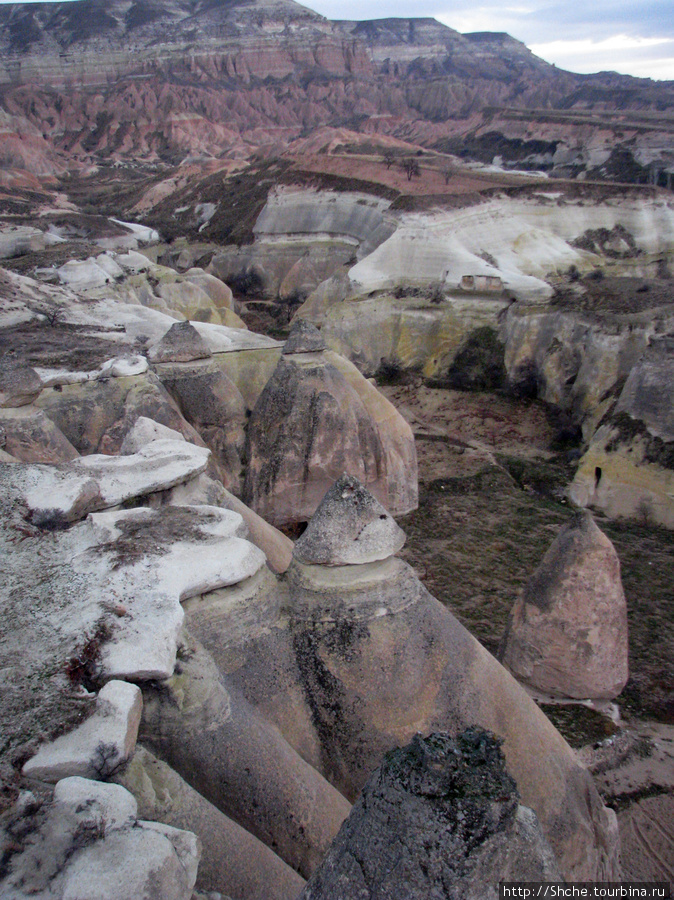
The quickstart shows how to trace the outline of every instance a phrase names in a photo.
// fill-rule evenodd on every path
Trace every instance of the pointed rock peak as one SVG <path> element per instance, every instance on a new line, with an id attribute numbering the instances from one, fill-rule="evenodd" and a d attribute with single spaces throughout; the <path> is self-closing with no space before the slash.
<path id="1" fill-rule="evenodd" d="M 606 577 L 612 582 L 620 582 L 619 564 L 616 553 L 610 540 L 598 527 L 589 511 L 583 510 L 578 512 L 574 519 L 562 529 L 549 548 L 538 568 L 524 588 L 524 601 L 543 610 L 550 610 L 556 603 L 558 593 L 569 580 L 581 580 L 589 585 Z"/>
<path id="2" fill-rule="evenodd" d="M 500 652 L 501 661 L 516 677 L 540 691 L 558 696 L 578 698 L 611 699 L 621 692 L 628 678 L 628 639 L 626 603 L 620 575 L 620 562 L 612 543 L 599 529 L 588 512 L 584 511 L 559 533 L 513 607 Z"/>
<path id="3" fill-rule="evenodd" d="M 211 353 L 206 343 L 199 333 L 189 321 L 184 321 L 173 324 L 159 342 L 150 350 L 148 357 L 153 362 L 187 362 L 211 357 Z"/>
<path id="4" fill-rule="evenodd" d="M 312 324 L 306 320 L 300 318 L 295 320 L 292 326 L 287 340 L 282 349 L 282 355 L 287 355 L 297 353 L 312 353 L 324 351 L 327 348 L 325 342 L 318 329 Z"/>
<path id="5" fill-rule="evenodd" d="M 333 566 L 365 564 L 388 558 L 400 550 L 405 542 L 405 535 L 387 511 L 361 484 L 356 478 L 344 474 L 325 495 L 304 533 L 295 544 L 294 559 L 303 564 Z"/>

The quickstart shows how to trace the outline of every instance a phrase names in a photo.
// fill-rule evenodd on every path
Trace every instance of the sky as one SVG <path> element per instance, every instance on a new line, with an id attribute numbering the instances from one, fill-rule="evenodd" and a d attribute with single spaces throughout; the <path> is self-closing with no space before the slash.
<path id="1" fill-rule="evenodd" d="M 562 68 L 582 73 L 611 70 L 640 77 L 674 81 L 674 0 L 552 0 L 503 0 L 507 5 L 500 5 L 493 0 L 482 3 L 477 0 L 343 0 L 300 0 L 303 4 L 332 19 L 373 19 L 385 17 L 432 17 L 463 33 L 473 31 L 504 31 L 526 44 L 535 54 Z"/>

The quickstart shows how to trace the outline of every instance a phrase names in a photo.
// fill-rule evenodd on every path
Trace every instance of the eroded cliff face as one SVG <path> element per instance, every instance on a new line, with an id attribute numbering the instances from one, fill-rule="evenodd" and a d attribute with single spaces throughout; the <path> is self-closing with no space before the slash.
<path id="1" fill-rule="evenodd" d="M 469 134 L 485 148 L 493 131 L 504 133 L 516 157 L 527 140 L 517 120 L 523 112 L 530 136 L 547 146 L 530 148 L 532 153 L 560 154 L 559 162 L 578 164 L 579 129 L 587 131 L 580 142 L 585 147 L 603 127 L 607 159 L 614 144 L 636 140 L 636 146 L 654 143 L 656 156 L 666 144 L 658 121 L 674 103 L 670 89 L 618 76 L 579 76 L 552 68 L 506 34 L 461 35 L 431 19 L 385 19 L 374 22 L 332 22 L 289 0 L 225 3 L 142 0 L 104 4 L 89 0 L 73 3 L 10 5 L 0 10 L 0 105 L 5 115 L 1 148 L 4 164 L 44 174 L 57 172 L 59 162 L 75 163 L 94 157 L 176 161 L 191 155 L 242 155 L 269 144 L 283 145 L 311 129 L 328 124 L 408 138 L 428 146 Z M 616 136 L 610 122 L 593 122 L 587 111 L 614 109 L 613 91 L 620 86 L 622 109 L 636 111 L 621 122 L 622 137 Z M 579 122 L 565 113 L 561 128 L 544 110 L 581 110 Z M 643 110 L 660 110 L 654 121 L 643 120 Z M 486 107 L 500 107 L 497 117 L 482 115 Z"/>

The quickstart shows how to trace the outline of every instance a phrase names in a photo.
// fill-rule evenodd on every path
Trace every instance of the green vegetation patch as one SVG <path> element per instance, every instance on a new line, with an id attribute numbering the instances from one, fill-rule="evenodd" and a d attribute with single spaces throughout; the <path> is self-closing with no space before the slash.
<path id="1" fill-rule="evenodd" d="M 608 717 L 595 710 L 580 704 L 561 705 L 557 704 L 539 704 L 542 710 L 570 745 L 575 749 L 604 740 L 621 731 Z"/>
<path id="2" fill-rule="evenodd" d="M 437 378 L 428 382 L 430 387 L 447 387 L 457 390 L 486 391 L 498 391 L 505 387 L 507 378 L 504 360 L 505 346 L 498 338 L 496 331 L 488 325 L 472 332 L 464 345 L 454 358 L 445 377 Z"/>

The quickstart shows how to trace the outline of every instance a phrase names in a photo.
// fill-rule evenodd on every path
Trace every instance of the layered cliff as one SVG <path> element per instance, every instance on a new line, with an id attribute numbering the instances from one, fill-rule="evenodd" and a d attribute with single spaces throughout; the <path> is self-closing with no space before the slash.
<path id="1" fill-rule="evenodd" d="M 674 103 L 671 86 L 619 76 L 578 76 L 550 66 L 506 34 L 460 34 L 431 19 L 384 19 L 372 22 L 333 22 L 289 0 L 167 0 L 101 3 L 97 0 L 79 0 L 67 3 L 10 4 L 0 7 L 0 155 L 5 165 L 45 174 L 57 172 L 59 162 L 73 164 L 92 158 L 130 158 L 176 162 L 188 156 L 245 156 L 253 149 L 272 145 L 276 150 L 317 127 L 328 125 L 407 138 L 426 145 L 439 145 L 470 133 L 480 145 L 491 131 L 506 134 L 507 141 L 521 143 L 518 110 L 553 155 L 580 126 L 568 115 L 615 109 L 615 89 L 619 87 L 621 112 L 638 113 L 638 121 L 622 120 L 625 142 L 638 135 L 637 145 L 649 143 L 656 156 L 665 145 L 663 122 Z M 550 110 L 564 110 L 562 124 L 546 119 Z M 599 124 L 590 119 L 584 125 L 593 135 Z M 653 119 L 643 121 L 647 111 L 657 111 Z"/>

